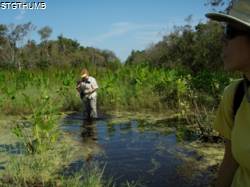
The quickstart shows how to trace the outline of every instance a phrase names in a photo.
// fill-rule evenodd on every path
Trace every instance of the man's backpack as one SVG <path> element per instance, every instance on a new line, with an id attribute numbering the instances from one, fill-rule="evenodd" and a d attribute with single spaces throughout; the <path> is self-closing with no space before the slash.
<path id="1" fill-rule="evenodd" d="M 240 81 L 237 87 L 234 95 L 233 108 L 233 120 L 235 120 L 235 117 L 240 106 L 242 101 L 245 94 L 245 91 L 250 84 L 250 80 L 249 82 L 244 76 L 244 79 Z"/>
<path id="2" fill-rule="evenodd" d="M 80 95 L 80 98 L 83 99 L 85 94 L 84 94 L 83 90 L 81 90 L 79 91 Z M 76 82 L 77 86 L 81 84 L 82 80 L 79 80 Z"/>

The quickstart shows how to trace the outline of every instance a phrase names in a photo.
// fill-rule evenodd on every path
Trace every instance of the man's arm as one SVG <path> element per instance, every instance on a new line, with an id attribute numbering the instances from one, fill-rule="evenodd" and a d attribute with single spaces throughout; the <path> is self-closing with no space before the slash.
<path id="1" fill-rule="evenodd" d="M 86 90 L 84 93 L 89 95 L 95 92 L 98 88 L 93 88 L 90 90 Z"/>
<path id="2" fill-rule="evenodd" d="M 93 77 L 91 84 L 91 89 L 84 91 L 86 92 L 84 93 L 89 95 L 95 92 L 98 88 L 98 86 L 96 81 Z"/>
<path id="3" fill-rule="evenodd" d="M 235 159 L 234 158 L 232 154 L 231 145 L 231 141 L 226 139 L 225 142 L 225 151 L 223 160 L 221 165 L 219 169 L 218 175 L 215 187 L 230 187 L 232 183 L 233 179 L 234 176 L 236 171 L 239 166 L 239 165 Z"/>

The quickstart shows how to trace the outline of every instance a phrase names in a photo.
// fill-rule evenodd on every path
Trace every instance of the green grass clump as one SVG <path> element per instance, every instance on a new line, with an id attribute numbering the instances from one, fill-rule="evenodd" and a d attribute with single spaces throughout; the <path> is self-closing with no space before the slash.
<path id="1" fill-rule="evenodd" d="M 197 99 L 212 108 L 219 101 L 222 90 L 229 82 L 229 76 L 224 73 L 218 72 L 209 72 L 205 71 L 196 73 L 198 75 L 192 75 L 188 72 L 177 68 L 173 69 L 163 69 L 151 67 L 145 64 L 139 65 L 123 66 L 115 70 L 104 69 L 98 68 L 90 69 L 90 75 L 95 77 L 99 85 L 98 96 L 98 105 L 103 109 L 135 111 L 146 109 L 148 110 L 161 112 L 167 109 L 178 110 L 181 108 L 183 103 L 191 106 L 192 100 Z M 1 72 L 0 77 L 0 93 L 2 97 L 0 99 L 0 108 L 3 113 L 8 115 L 11 114 L 13 115 L 28 114 L 32 112 L 25 101 L 24 95 L 28 96 L 32 103 L 39 103 L 39 99 L 45 89 L 48 91 L 48 96 L 57 102 L 61 111 L 81 110 L 81 101 L 75 89 L 77 80 L 79 79 L 80 69 L 52 69 L 48 70 L 41 70 L 5 71 Z"/>
<path id="2" fill-rule="evenodd" d="M 51 186 L 59 187 L 57 186 L 74 187 L 104 187 L 111 186 L 111 180 L 104 180 L 103 175 L 103 171 L 96 164 L 91 167 L 86 167 L 80 171 L 69 176 L 63 176 L 62 171 L 70 162 L 70 158 L 65 155 L 68 152 L 59 152 L 51 151 L 45 153 L 33 155 L 29 155 L 17 157 L 13 157 L 11 161 L 7 166 L 4 173 L 1 175 L 0 182 L 0 186 L 18 186 L 22 187 L 25 186 L 29 187 L 38 186 L 44 187 Z"/>

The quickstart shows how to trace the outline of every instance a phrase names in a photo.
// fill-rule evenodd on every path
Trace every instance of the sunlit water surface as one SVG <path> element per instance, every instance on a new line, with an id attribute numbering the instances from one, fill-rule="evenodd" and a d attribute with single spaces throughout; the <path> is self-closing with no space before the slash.
<path id="1" fill-rule="evenodd" d="M 79 142 L 79 145 L 88 149 L 89 151 L 88 155 L 83 159 L 77 160 L 71 165 L 71 169 L 76 171 L 79 170 L 87 163 L 98 161 L 102 167 L 105 167 L 104 173 L 104 177 L 112 177 L 115 184 L 119 186 L 127 181 L 130 182 L 135 181 L 142 186 L 154 187 L 179 186 L 198 186 L 183 175 L 181 169 L 185 162 L 177 155 L 193 156 L 193 151 L 189 151 L 183 148 L 178 142 L 175 133 L 164 134 L 155 130 L 141 130 L 139 121 L 135 120 L 129 120 L 125 122 L 120 122 L 116 124 L 109 124 L 107 119 L 101 119 L 91 123 L 83 120 L 79 114 L 74 114 L 65 118 L 62 122 L 62 129 L 75 141 Z"/>

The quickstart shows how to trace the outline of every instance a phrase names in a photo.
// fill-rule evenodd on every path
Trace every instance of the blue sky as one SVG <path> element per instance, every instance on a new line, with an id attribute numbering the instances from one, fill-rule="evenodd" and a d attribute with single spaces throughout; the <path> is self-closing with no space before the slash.
<path id="1" fill-rule="evenodd" d="M 181 25 L 185 24 L 185 18 L 190 15 L 193 15 L 193 19 L 192 24 L 196 24 L 201 21 L 206 21 L 204 14 L 211 9 L 203 5 L 207 0 L 70 0 L 45 0 L 47 6 L 46 10 L 22 10 L 18 9 L 14 10 L 0 10 L 1 24 L 22 24 L 30 21 L 39 28 L 46 26 L 52 27 L 53 32 L 50 39 L 56 39 L 58 35 L 63 34 L 63 36 L 76 40 L 85 47 L 90 46 L 102 49 L 108 49 L 113 51 L 123 62 L 130 53 L 132 49 L 137 50 L 142 50 L 159 41 L 163 36 L 172 31 L 174 25 Z M 35 33 L 28 36 L 30 39 L 34 39 L 38 42 L 40 42 L 38 34 Z M 25 1 L 29 3 L 34 1 Z"/>

